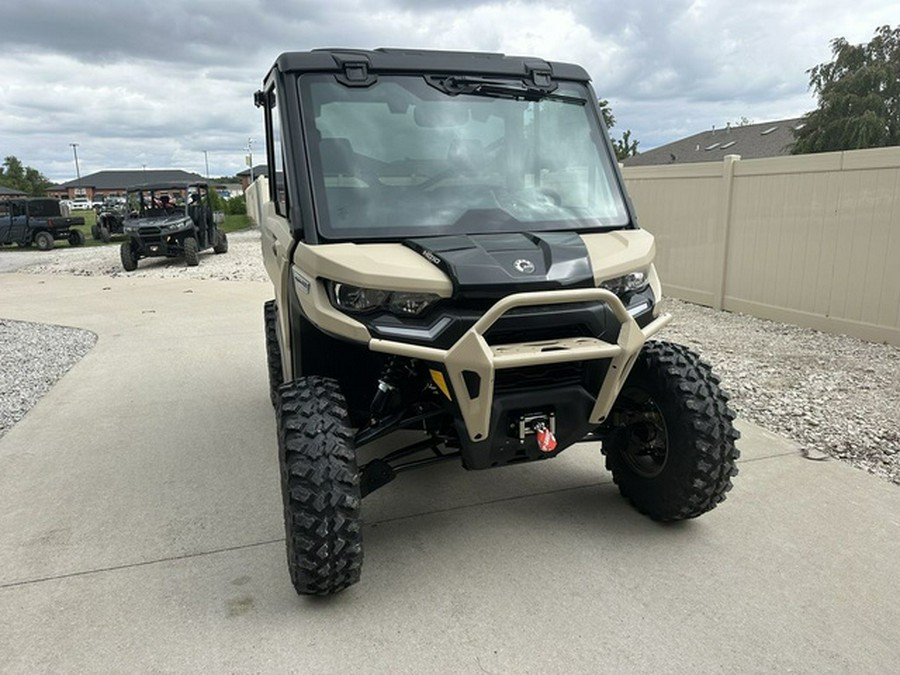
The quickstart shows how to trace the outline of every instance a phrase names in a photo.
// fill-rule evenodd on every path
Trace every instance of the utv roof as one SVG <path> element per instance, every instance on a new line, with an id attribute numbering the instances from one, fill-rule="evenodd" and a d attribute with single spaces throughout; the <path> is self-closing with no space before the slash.
<path id="1" fill-rule="evenodd" d="M 553 78 L 570 80 L 587 81 L 591 78 L 581 66 L 560 62 L 549 62 L 538 58 L 510 56 L 498 53 L 441 51 L 383 48 L 372 50 L 329 48 L 303 52 L 290 52 L 281 54 L 276 60 L 273 69 L 283 72 L 340 72 L 354 66 L 363 66 L 371 73 L 435 73 L 484 74 L 514 76 L 532 76 L 534 72 L 548 72 Z"/>
<path id="2" fill-rule="evenodd" d="M 208 183 L 204 181 L 186 181 L 182 182 L 176 181 L 163 182 L 134 185 L 126 189 L 130 192 L 135 191 L 155 190 L 174 189 L 186 189 L 190 187 L 204 187 L 208 188 Z"/>

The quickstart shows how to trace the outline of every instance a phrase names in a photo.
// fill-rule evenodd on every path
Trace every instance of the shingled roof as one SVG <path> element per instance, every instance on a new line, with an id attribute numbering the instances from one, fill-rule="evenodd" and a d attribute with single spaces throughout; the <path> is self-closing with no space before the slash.
<path id="1" fill-rule="evenodd" d="M 26 193 L 20 190 L 15 189 L 2 186 L 0 186 L 0 197 L 22 197 L 26 196 Z"/>
<path id="2" fill-rule="evenodd" d="M 150 182 L 157 183 L 185 183 L 206 180 L 201 175 L 180 170 L 135 169 L 137 170 L 106 170 L 83 176 L 79 178 L 53 187 L 54 190 L 65 190 L 69 188 L 86 187 L 91 187 L 96 190 L 125 190 L 131 186 Z"/>
<path id="3" fill-rule="evenodd" d="M 790 154 L 790 146 L 794 141 L 792 130 L 802 124 L 800 117 L 741 126 L 728 126 L 724 128 L 708 130 L 636 155 L 628 158 L 622 163 L 626 166 L 640 166 L 683 163 L 720 161 L 727 155 L 734 154 L 739 155 L 744 159 L 765 158 Z"/>

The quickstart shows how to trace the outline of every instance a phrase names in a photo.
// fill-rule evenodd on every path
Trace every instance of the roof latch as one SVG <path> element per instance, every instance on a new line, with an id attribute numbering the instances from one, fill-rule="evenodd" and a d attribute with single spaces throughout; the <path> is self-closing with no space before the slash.
<path id="1" fill-rule="evenodd" d="M 532 71 L 532 79 L 535 86 L 541 89 L 550 89 L 553 85 L 551 72 L 548 70 L 538 70 L 536 69 Z"/>
<path id="2" fill-rule="evenodd" d="M 369 64 L 365 61 L 343 61 L 341 64 L 343 72 L 335 77 L 342 83 L 347 86 L 360 87 L 368 87 L 376 82 L 377 77 L 369 72 Z"/>
<path id="3" fill-rule="evenodd" d="M 349 62 L 344 64 L 344 74 L 347 79 L 354 82 L 365 82 L 368 78 L 368 64 L 364 62 Z"/>

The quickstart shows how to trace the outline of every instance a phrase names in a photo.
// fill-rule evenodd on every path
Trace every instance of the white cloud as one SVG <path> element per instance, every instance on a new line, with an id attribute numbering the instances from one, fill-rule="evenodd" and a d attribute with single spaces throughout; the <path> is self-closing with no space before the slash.
<path id="1" fill-rule="evenodd" d="M 580 63 L 591 73 L 599 96 L 610 100 L 621 130 L 629 127 L 644 149 L 745 116 L 758 121 L 801 114 L 814 105 L 807 90 L 806 69 L 830 58 L 829 40 L 842 35 L 852 42 L 867 42 L 877 26 L 898 20 L 893 0 L 808 0 L 800 4 L 769 0 L 746 3 L 735 0 L 631 0 L 547 0 L 543 2 L 462 0 L 453 4 L 428 0 L 338 0 L 318 2 L 200 0 L 187 4 L 173 0 L 140 0 L 72 3 L 67 0 L 33 0 L 4 7 L 4 43 L 0 62 L 0 156 L 12 154 L 58 181 L 73 177 L 70 142 L 78 142 L 82 173 L 113 167 L 169 166 L 202 171 L 205 148 L 214 175 L 241 171 L 248 136 L 261 140 L 260 117 L 250 99 L 278 52 L 326 46 L 394 46 L 495 51 Z"/>

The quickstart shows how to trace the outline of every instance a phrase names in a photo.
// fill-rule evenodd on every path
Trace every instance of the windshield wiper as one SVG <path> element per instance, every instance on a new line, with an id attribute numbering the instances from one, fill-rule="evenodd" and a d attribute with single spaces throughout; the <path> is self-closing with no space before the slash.
<path id="1" fill-rule="evenodd" d="M 485 78 L 460 76 L 433 76 L 425 78 L 428 84 L 450 95 L 457 95 L 461 94 L 529 101 L 551 100 L 580 105 L 586 104 L 587 100 L 580 97 L 557 94 L 553 93 L 559 86 L 553 82 L 550 87 L 544 88 L 528 84 L 522 81 L 504 80 L 494 80 Z"/>

